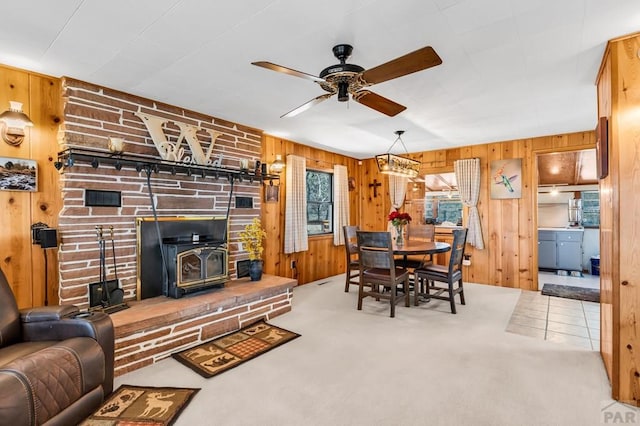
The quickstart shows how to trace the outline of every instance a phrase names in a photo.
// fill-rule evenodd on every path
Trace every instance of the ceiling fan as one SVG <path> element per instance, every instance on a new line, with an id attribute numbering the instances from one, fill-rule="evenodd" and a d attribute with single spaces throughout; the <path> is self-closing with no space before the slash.
<path id="1" fill-rule="evenodd" d="M 442 60 L 431 46 L 427 46 L 367 70 L 357 65 L 345 63 L 353 51 L 353 46 L 346 44 L 340 44 L 333 47 L 333 54 L 341 63 L 324 68 L 317 77 L 313 75 L 265 61 L 251 62 L 254 65 L 316 82 L 328 93 L 319 96 L 284 114 L 280 118 L 291 117 L 303 112 L 336 94 L 338 95 L 338 101 L 345 102 L 349 100 L 349 94 L 357 102 L 389 116 L 394 116 L 406 109 L 406 107 L 373 92 L 366 88 L 370 86 L 442 64 Z"/>

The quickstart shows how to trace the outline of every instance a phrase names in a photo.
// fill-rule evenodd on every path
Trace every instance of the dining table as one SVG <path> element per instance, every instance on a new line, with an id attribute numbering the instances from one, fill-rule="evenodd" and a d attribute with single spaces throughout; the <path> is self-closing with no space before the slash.
<path id="1" fill-rule="evenodd" d="M 452 249 L 450 243 L 407 239 L 403 243 L 402 245 L 397 245 L 394 240 L 392 246 L 394 255 L 402 255 L 406 265 L 407 255 L 431 255 L 448 252 Z M 417 283 L 413 282 L 415 296 L 414 300 L 415 300 L 414 304 L 417 306 L 419 297 L 418 296 Z M 411 281 L 414 281 L 413 276 L 411 276 Z"/>
<path id="2" fill-rule="evenodd" d="M 401 245 L 397 245 L 394 240 L 392 247 L 394 255 L 401 255 L 405 256 L 410 255 L 418 255 L 422 254 L 427 255 L 447 252 L 452 249 L 449 243 L 442 242 L 426 241 L 406 239 Z"/>

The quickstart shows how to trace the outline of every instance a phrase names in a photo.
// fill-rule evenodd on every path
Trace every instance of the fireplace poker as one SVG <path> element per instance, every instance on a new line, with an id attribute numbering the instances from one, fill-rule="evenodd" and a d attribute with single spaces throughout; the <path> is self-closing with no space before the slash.
<path id="1" fill-rule="evenodd" d="M 105 308 L 111 305 L 109 292 L 108 289 L 106 277 L 106 269 L 105 248 L 105 244 L 103 236 L 103 229 L 101 225 L 97 225 L 96 230 L 98 238 L 99 248 L 100 275 L 100 279 L 102 291 L 101 305 L 102 304 L 104 309 Z"/>
<path id="2" fill-rule="evenodd" d="M 114 278 L 116 283 L 116 287 L 112 291 L 109 296 L 110 298 L 110 304 L 115 305 L 123 305 L 123 309 L 129 306 L 123 303 L 124 292 L 120 286 L 117 270 L 116 254 L 115 250 L 114 235 L 114 229 L 113 225 L 110 225 L 110 234 L 112 253 L 114 273 Z"/>

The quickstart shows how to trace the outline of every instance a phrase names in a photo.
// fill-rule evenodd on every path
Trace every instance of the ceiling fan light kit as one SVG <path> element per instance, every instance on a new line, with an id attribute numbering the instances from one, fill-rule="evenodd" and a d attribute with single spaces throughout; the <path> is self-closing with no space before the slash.
<path id="1" fill-rule="evenodd" d="M 317 97 L 282 115 L 281 118 L 292 117 L 316 105 L 332 96 L 337 94 L 338 101 L 345 102 L 351 98 L 356 102 L 389 116 L 394 116 L 405 110 L 406 107 L 366 89 L 372 85 L 400 77 L 442 64 L 442 60 L 430 46 L 425 47 L 370 69 L 366 70 L 358 65 L 345 63 L 353 51 L 353 46 L 346 44 L 340 44 L 333 47 L 333 54 L 341 63 L 324 68 L 317 77 L 303 72 L 269 62 L 264 61 L 252 62 L 252 64 L 264 68 L 313 81 L 328 93 Z"/>
<path id="2" fill-rule="evenodd" d="M 410 178 L 414 178 L 419 175 L 421 163 L 416 160 L 398 155 L 392 154 L 390 152 L 395 144 L 399 141 L 407 153 L 408 155 L 408 152 L 404 143 L 401 138 L 401 136 L 404 132 L 403 130 L 399 130 L 394 133 L 398 136 L 385 154 L 376 155 L 376 162 L 380 173 L 383 174 L 392 175 Z"/>

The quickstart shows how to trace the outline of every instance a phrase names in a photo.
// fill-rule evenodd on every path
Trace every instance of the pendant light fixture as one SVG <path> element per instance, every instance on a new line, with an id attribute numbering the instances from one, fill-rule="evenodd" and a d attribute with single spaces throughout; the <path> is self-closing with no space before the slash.
<path id="1" fill-rule="evenodd" d="M 380 173 L 384 174 L 400 176 L 411 178 L 417 177 L 420 171 L 420 162 L 407 157 L 393 154 L 391 152 L 396 143 L 400 142 L 407 155 L 408 153 L 407 149 L 400 136 L 404 133 L 404 130 L 398 130 L 394 132 L 397 136 L 397 137 L 385 154 L 380 154 L 375 157 Z"/>

